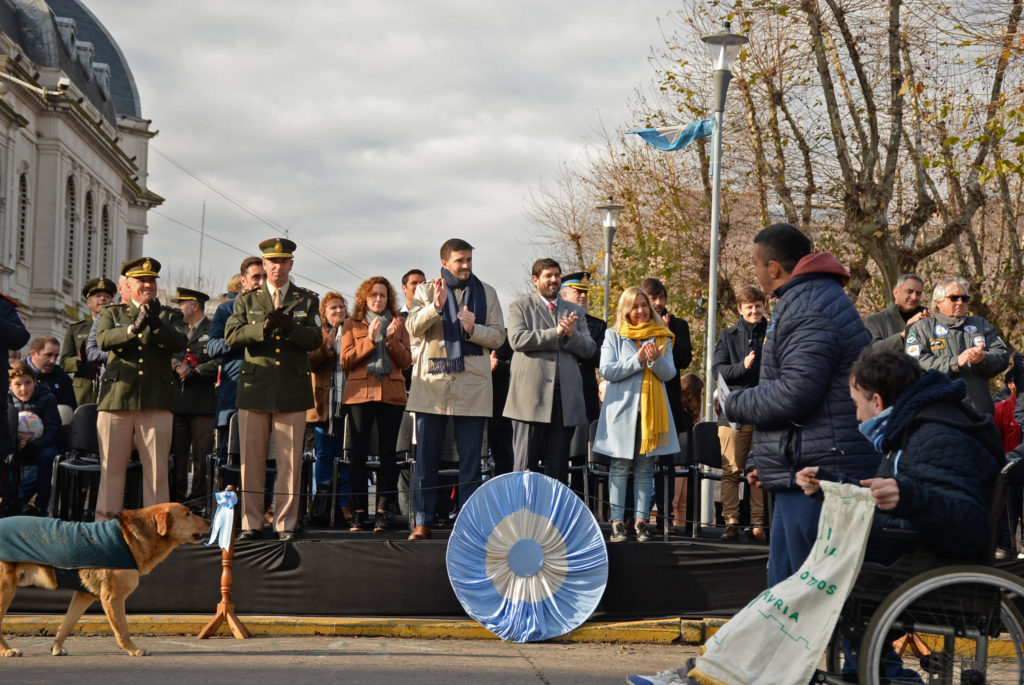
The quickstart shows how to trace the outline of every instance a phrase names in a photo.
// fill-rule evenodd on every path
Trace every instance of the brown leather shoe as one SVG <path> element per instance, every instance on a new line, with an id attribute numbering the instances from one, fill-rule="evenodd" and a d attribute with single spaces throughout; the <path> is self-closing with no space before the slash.
<path id="1" fill-rule="evenodd" d="M 755 525 L 750 530 L 749 534 L 752 539 L 758 542 L 766 542 L 768 539 L 768 533 L 766 527 L 759 525 Z"/>
<path id="2" fill-rule="evenodd" d="M 429 527 L 420 525 L 422 526 L 416 526 L 408 538 L 408 540 L 420 540 L 431 539 L 432 537 L 431 529 Z"/>
<path id="3" fill-rule="evenodd" d="M 728 525 L 725 529 L 724 533 L 720 536 L 722 540 L 729 541 L 734 541 L 738 539 L 739 534 L 739 530 L 738 526 L 734 525 Z"/>

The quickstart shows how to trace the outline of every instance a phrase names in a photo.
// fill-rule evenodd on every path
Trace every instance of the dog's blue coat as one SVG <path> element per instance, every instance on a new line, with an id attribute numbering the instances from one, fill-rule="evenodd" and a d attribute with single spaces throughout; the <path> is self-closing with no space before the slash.
<path id="1" fill-rule="evenodd" d="M 56 519 L 24 516 L 16 516 L 0 519 L 0 560 L 11 562 L 29 562 L 52 566 L 58 569 L 107 568 L 124 569 L 137 569 L 137 564 L 125 540 L 119 523 L 116 519 L 98 523 L 67 522 Z"/>

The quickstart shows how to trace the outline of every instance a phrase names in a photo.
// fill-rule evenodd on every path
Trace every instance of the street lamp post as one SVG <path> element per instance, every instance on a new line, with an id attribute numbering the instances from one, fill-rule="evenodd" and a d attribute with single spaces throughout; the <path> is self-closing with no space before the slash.
<path id="1" fill-rule="evenodd" d="M 713 147 L 713 189 L 711 213 L 710 254 L 705 356 L 705 394 L 704 421 L 714 420 L 713 398 L 717 379 L 713 377 L 713 358 L 716 334 L 717 298 L 721 185 L 722 124 L 728 87 L 732 77 L 731 66 L 741 47 L 748 42 L 748 37 L 731 33 L 730 22 L 724 22 L 724 31 L 702 36 L 701 40 L 707 45 L 712 58 L 714 94 Z"/>
<path id="2" fill-rule="evenodd" d="M 711 214 L 710 254 L 705 354 L 705 394 L 704 421 L 711 421 L 714 417 L 714 391 L 718 381 L 713 375 L 713 358 L 716 339 L 717 297 L 719 251 L 719 236 L 721 189 L 722 125 L 728 87 L 732 77 L 731 66 L 741 47 L 748 42 L 747 37 L 731 33 L 729 22 L 725 22 L 723 32 L 704 35 L 701 39 L 707 45 L 712 58 L 714 95 L 713 146 L 713 189 Z M 701 494 L 702 512 L 695 512 L 705 524 L 714 521 L 714 503 L 710 480 L 704 480 Z M 694 525 L 695 536 L 700 526 Z"/>
<path id="3" fill-rule="evenodd" d="M 609 302 L 612 246 L 618 223 L 618 219 L 625 206 L 615 203 L 613 197 L 609 195 L 607 204 L 600 205 L 595 208 L 599 212 L 604 233 L 605 249 L 604 278 L 604 295 L 603 312 L 604 320 L 607 324 L 609 317 Z"/>

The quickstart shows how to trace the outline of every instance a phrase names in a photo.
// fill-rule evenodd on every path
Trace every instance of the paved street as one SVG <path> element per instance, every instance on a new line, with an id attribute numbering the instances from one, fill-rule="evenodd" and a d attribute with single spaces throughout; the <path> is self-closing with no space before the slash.
<path id="1" fill-rule="evenodd" d="M 48 638 L 23 637 L 7 638 L 11 645 L 23 650 L 24 657 L 0 660 L 0 683 L 75 683 L 79 685 L 110 685 L 114 683 L 144 682 L 150 685 L 213 682 L 220 684 L 339 682 L 381 685 L 415 684 L 544 683 L 554 685 L 581 683 L 623 683 L 629 673 L 652 673 L 683 664 L 684 659 L 697 654 L 697 647 L 671 645 L 567 644 L 514 645 L 496 641 L 294 637 L 290 638 L 256 638 L 242 642 L 227 637 L 208 640 L 184 637 L 139 637 L 135 642 L 153 652 L 152 657 L 129 658 L 110 637 L 72 637 L 65 643 L 70 656 L 51 657 Z"/>

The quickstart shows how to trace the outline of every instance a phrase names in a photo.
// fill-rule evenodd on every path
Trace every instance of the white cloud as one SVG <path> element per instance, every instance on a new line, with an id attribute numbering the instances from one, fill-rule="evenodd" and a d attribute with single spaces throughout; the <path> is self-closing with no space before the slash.
<path id="1" fill-rule="evenodd" d="M 649 48 L 662 40 L 658 20 L 676 7 L 670 0 L 481 3 L 458 0 L 420 2 L 397 0 L 330 2 L 247 0 L 136 2 L 132 0 L 91 0 L 89 6 L 122 47 L 139 87 L 143 113 L 160 132 L 151 144 L 317 249 L 367 275 L 380 273 L 396 280 L 410 266 L 436 271 L 439 243 L 455 235 L 474 243 L 476 273 L 498 289 L 504 303 L 527 285 L 529 264 L 539 255 L 523 212 L 524 198 L 539 179 L 556 175 L 559 162 L 575 159 L 597 125 L 626 126 L 627 102 L 635 88 L 650 81 Z M 149 184 L 168 200 L 159 212 L 198 228 L 204 199 L 208 233 L 250 251 L 274 232 L 158 156 L 151 154 Z M 188 270 L 199 238 L 160 216 L 151 215 L 145 250 L 174 269 Z M 359 280 L 301 247 L 297 253 L 296 272 L 351 294 Z M 215 265 L 218 280 L 226 281 L 243 255 L 208 241 L 203 263 Z"/>

